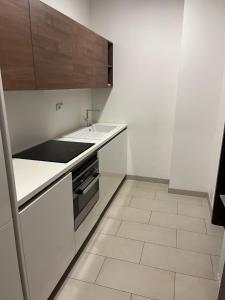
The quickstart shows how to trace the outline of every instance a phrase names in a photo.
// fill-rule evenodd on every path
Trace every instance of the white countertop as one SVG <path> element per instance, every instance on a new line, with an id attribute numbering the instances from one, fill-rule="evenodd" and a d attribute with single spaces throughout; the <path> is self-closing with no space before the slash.
<path id="1" fill-rule="evenodd" d="M 71 138 L 67 137 L 62 137 L 58 140 L 70 141 L 96 143 L 92 147 L 87 150 L 69 162 L 67 163 L 59 163 L 39 161 L 20 159 L 13 159 L 14 174 L 15 178 L 17 196 L 18 206 L 22 205 L 40 192 L 64 174 L 68 172 L 79 163 L 88 156 L 96 151 L 102 146 L 115 136 L 122 131 L 128 127 L 124 124 L 113 124 L 109 123 L 105 124 L 101 123 L 101 125 L 112 125 L 116 127 L 109 133 L 105 135 L 103 139 L 96 140 L 78 139 Z"/>

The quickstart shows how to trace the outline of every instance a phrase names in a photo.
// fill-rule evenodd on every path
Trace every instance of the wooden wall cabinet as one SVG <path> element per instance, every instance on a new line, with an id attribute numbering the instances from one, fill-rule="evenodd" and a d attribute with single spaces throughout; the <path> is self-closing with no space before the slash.
<path id="1" fill-rule="evenodd" d="M 81 25 L 73 21 L 73 59 L 74 63 L 75 85 L 77 87 L 93 87 L 91 88 L 100 87 L 107 87 L 107 74 L 108 52 L 108 41 Z"/>
<path id="2" fill-rule="evenodd" d="M 35 89 L 35 83 L 33 59 L 30 24 L 29 7 L 29 0 L 0 0 L 0 66 L 2 73 L 4 90 L 31 90 Z"/>
<path id="3" fill-rule="evenodd" d="M 4 90 L 29 89 L 37 89 L 41 90 L 54 89 L 95 88 L 101 88 L 112 87 L 112 43 L 49 6 L 38 0 L 0 0 L 0 65 L 2 69 Z"/>
<path id="4" fill-rule="evenodd" d="M 30 7 L 31 25 L 34 61 L 36 79 L 37 89 L 52 89 L 73 88 L 74 79 L 73 78 L 74 74 L 73 67 L 72 34 L 71 20 L 67 17 L 38 0 L 30 0 Z"/>

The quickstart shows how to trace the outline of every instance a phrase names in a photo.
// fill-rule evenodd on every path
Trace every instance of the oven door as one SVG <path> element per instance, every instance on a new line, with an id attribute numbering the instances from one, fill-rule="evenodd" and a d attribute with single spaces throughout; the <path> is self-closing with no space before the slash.
<path id="1" fill-rule="evenodd" d="M 73 191 L 74 213 L 75 231 L 77 230 L 80 225 L 84 220 L 92 209 L 99 199 L 99 179 L 100 175 L 98 173 L 91 175 L 87 178 L 86 178 L 84 182 L 80 185 Z"/>

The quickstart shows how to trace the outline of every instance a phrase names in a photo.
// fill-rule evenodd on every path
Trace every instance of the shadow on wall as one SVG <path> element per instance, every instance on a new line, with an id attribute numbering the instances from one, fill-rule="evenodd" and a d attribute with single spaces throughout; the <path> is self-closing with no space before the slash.
<path id="1" fill-rule="evenodd" d="M 111 88 L 107 88 L 105 89 L 96 89 L 92 91 L 92 102 L 93 109 L 98 109 L 100 110 L 100 114 L 99 112 L 93 112 L 93 122 L 100 122 L 104 113 L 104 110 L 111 94 L 112 90 Z M 95 98 L 94 96 L 95 94 Z M 97 94 L 97 98 L 96 96 Z M 103 121 L 104 123 L 104 120 Z"/>

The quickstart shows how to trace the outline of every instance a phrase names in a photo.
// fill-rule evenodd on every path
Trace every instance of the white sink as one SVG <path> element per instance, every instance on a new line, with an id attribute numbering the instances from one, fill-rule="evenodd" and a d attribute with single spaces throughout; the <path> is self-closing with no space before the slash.
<path id="1" fill-rule="evenodd" d="M 118 126 L 110 125 L 95 124 L 90 127 L 87 128 L 92 128 L 90 129 L 94 131 L 92 132 L 107 133 L 108 133 L 115 129 Z"/>
<path id="2" fill-rule="evenodd" d="M 83 139 L 102 139 L 106 135 L 116 128 L 116 126 L 111 125 L 107 125 L 95 124 L 89 127 L 85 128 L 84 128 L 68 135 L 66 137 L 70 138 Z"/>

